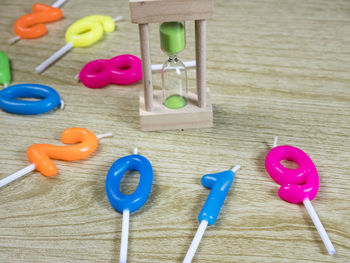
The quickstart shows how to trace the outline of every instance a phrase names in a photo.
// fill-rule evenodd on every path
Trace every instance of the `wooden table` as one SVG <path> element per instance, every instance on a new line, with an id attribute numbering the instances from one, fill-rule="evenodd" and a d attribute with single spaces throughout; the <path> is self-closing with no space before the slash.
<path id="1" fill-rule="evenodd" d="M 154 183 L 150 196 L 145 205 L 131 216 L 128 257 L 128 262 L 182 262 L 198 226 L 197 216 L 209 192 L 199 183 L 202 175 L 230 169 L 235 163 L 242 165 L 215 225 L 208 228 L 193 262 L 350 262 L 350 184 L 349 180 L 350 138 L 350 2 L 345 0 L 323 1 L 280 1 L 276 0 L 246 1 L 215 1 L 215 18 L 208 22 L 207 84 L 211 90 L 214 109 L 214 128 L 155 132 L 142 132 L 139 127 L 138 104 L 138 91 L 142 82 L 126 87 L 111 86 L 93 91 L 74 81 L 74 77 L 88 61 L 128 53 L 140 56 L 137 26 L 130 23 L 128 1 L 105 0 L 100 2 L 89 0 L 71 0 L 62 7 L 65 19 L 48 25 L 49 33 L 44 37 L 33 40 L 21 40 L 13 46 L 8 46 L 6 41 L 13 36 L 13 23 L 18 17 L 29 12 L 34 1 L 2 0 L 0 22 L 2 36 L 0 42 L 1 48 L 11 58 L 13 83 L 37 83 L 50 85 L 58 91 L 66 103 L 65 109 L 38 116 L 22 116 L 0 112 L 0 151 L 1 179 L 29 164 L 25 154 L 26 148 L 35 142 L 62 145 L 59 141 L 61 131 L 71 127 L 84 127 L 97 134 L 112 131 L 115 137 L 102 139 L 98 149 L 90 158 L 74 162 L 55 161 L 60 174 L 51 179 L 34 172 L 0 189 L 0 262 L 118 262 L 122 217 L 110 206 L 105 193 L 105 180 L 108 169 L 115 160 L 131 153 L 134 146 L 151 161 L 154 171 Z M 265 171 L 264 159 L 271 147 L 275 135 L 279 135 L 279 144 L 294 145 L 304 150 L 315 162 L 319 173 L 320 185 L 318 196 L 312 202 L 337 250 L 337 256 L 329 256 L 304 207 L 282 201 L 277 197 L 278 186 Z M 89 48 L 75 48 L 41 75 L 34 73 L 34 68 L 65 43 L 64 37 L 67 27 L 79 18 L 96 13 L 114 16 L 123 15 L 126 21 L 118 22 L 116 32 L 105 35 L 101 41 Z M 167 58 L 159 49 L 158 25 L 151 25 L 152 63 L 161 63 Z M 194 25 L 187 22 L 187 49 L 178 56 L 184 60 L 194 59 Z M 124 180 L 122 189 L 129 193 L 136 188 L 138 176 L 130 176 Z M 189 70 L 189 86 L 194 85 L 194 70 Z M 160 73 L 152 75 L 156 86 L 160 87 Z"/>

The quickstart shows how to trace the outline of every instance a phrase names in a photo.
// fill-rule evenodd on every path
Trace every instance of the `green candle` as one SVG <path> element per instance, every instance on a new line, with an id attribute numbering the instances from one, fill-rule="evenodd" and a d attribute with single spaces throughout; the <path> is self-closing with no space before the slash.
<path id="1" fill-rule="evenodd" d="M 165 22 L 160 25 L 160 33 L 161 49 L 167 53 L 169 55 L 174 55 L 182 51 L 185 47 L 185 31 L 184 26 L 182 23 L 178 22 Z"/>

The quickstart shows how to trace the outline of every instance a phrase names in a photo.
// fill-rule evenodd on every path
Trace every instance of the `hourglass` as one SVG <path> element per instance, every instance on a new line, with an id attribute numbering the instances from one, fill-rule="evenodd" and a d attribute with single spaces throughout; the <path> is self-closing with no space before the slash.
<path id="1" fill-rule="evenodd" d="M 206 20 L 212 17 L 213 13 L 213 0 L 130 0 L 131 21 L 139 26 L 140 43 L 143 73 L 143 84 L 144 88 L 140 91 L 139 108 L 141 124 L 141 129 L 147 131 L 192 128 L 198 128 L 211 127 L 213 124 L 212 106 L 210 100 L 210 93 L 206 86 Z M 161 72 L 162 84 L 162 90 L 153 90 L 152 79 L 151 59 L 149 37 L 149 23 L 158 23 L 160 35 L 160 46 L 163 53 L 167 56 L 167 60 L 163 64 Z M 195 27 L 196 87 L 187 87 L 187 71 L 185 66 L 179 57 L 186 46 L 185 21 L 194 21 Z"/>

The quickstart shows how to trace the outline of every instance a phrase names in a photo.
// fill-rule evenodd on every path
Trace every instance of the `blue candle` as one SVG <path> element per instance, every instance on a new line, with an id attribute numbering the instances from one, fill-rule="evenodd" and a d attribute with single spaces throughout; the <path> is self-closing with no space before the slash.
<path id="1" fill-rule="evenodd" d="M 107 196 L 110 202 L 114 209 L 121 213 L 127 209 L 131 213 L 139 209 L 146 201 L 151 190 L 153 178 L 153 174 L 152 167 L 150 163 L 146 158 L 142 156 L 137 154 L 126 156 L 119 159 L 111 166 L 108 172 L 106 180 L 106 190 Z M 140 179 L 139 184 L 136 190 L 132 194 L 128 195 L 124 195 L 120 190 L 120 184 L 123 176 L 127 170 L 137 170 L 140 174 Z"/>
<path id="2" fill-rule="evenodd" d="M 215 224 L 217 218 L 225 199 L 232 184 L 234 179 L 235 174 L 240 168 L 239 164 L 231 170 L 226 171 L 214 174 L 204 175 L 201 180 L 202 185 L 211 190 L 209 195 L 199 214 L 198 219 L 200 225 L 193 240 L 184 260 L 183 263 L 190 263 L 196 251 L 207 226 Z"/>
<path id="3" fill-rule="evenodd" d="M 0 91 L 0 108 L 6 112 L 24 115 L 32 115 L 45 113 L 54 109 L 61 104 L 61 100 L 59 95 L 56 90 L 50 87 L 45 85 L 35 84 L 17 84 L 6 88 Z M 40 99 L 37 101 L 30 101 L 20 100 L 16 98 L 33 98 Z"/>
<path id="4" fill-rule="evenodd" d="M 140 208 L 146 201 L 151 190 L 153 178 L 153 172 L 151 164 L 145 157 L 137 154 L 126 156 L 119 159 L 111 166 L 108 172 L 106 180 L 106 193 L 109 200 L 114 209 L 123 214 L 122 233 L 120 255 L 120 262 L 126 262 L 127 254 L 128 235 L 129 223 L 129 215 Z M 123 176 L 127 170 L 137 170 L 140 174 L 140 180 L 137 189 L 131 195 L 124 195 L 120 190 L 120 184 Z"/>
<path id="5" fill-rule="evenodd" d="M 234 172 L 230 170 L 225 171 L 220 173 L 204 175 L 201 180 L 202 185 L 211 190 L 200 212 L 198 217 L 198 221 L 201 222 L 205 219 L 208 223 L 209 226 L 215 224 L 217 218 L 225 199 L 232 184 L 234 179 Z"/>

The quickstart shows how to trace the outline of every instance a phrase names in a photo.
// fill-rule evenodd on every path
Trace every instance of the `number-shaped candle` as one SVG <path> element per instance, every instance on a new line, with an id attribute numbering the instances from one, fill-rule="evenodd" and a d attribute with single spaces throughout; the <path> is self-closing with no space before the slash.
<path id="1" fill-rule="evenodd" d="M 0 91 L 0 109 L 5 111 L 11 113 L 26 115 L 31 115 L 45 113 L 54 109 L 63 104 L 57 91 L 50 87 L 45 85 L 35 84 L 17 84 L 6 88 Z M 30 101 L 22 100 L 24 98 L 35 98 L 40 99 L 37 101 Z M 22 99 L 16 99 L 21 97 Z"/>
<path id="2" fill-rule="evenodd" d="M 210 193 L 198 216 L 198 220 L 200 224 L 194 238 L 183 262 L 184 263 L 190 263 L 197 249 L 203 235 L 207 226 L 215 224 L 218 215 L 230 188 L 233 182 L 235 174 L 241 167 L 237 165 L 231 170 L 226 171 L 214 174 L 204 175 L 201 180 L 202 185 L 207 188 L 211 189 Z"/>
<path id="3" fill-rule="evenodd" d="M 2 84 L 5 88 L 11 83 L 11 79 L 10 64 L 7 54 L 1 51 L 0 52 L 0 84 Z"/>
<path id="4" fill-rule="evenodd" d="M 329 254 L 332 255 L 336 253 L 335 249 L 330 240 L 310 201 L 314 199 L 318 191 L 319 183 L 318 173 L 314 164 L 307 154 L 301 150 L 292 146 L 284 145 L 275 147 L 267 154 L 265 161 L 265 167 L 270 176 L 281 186 L 278 193 L 281 199 L 291 203 L 296 204 L 303 202 L 314 224 L 324 243 Z M 280 162 L 284 160 L 294 161 L 299 166 L 295 169 L 291 169 L 284 167 Z M 278 142 L 276 137 L 274 145 Z"/>
<path id="5" fill-rule="evenodd" d="M 120 263 L 126 263 L 127 255 L 129 220 L 129 215 L 140 208 L 146 201 L 151 190 L 153 178 L 153 172 L 151 164 L 145 157 L 138 155 L 136 150 L 133 155 L 126 156 L 119 159 L 111 166 L 108 172 L 106 180 L 106 193 L 109 200 L 114 209 L 123 214 L 122 231 L 120 255 Z M 131 195 L 124 195 L 120 190 L 120 184 L 124 174 L 129 170 L 137 170 L 140 174 L 140 180 L 137 189 Z"/>
<path id="6" fill-rule="evenodd" d="M 136 82 L 142 79 L 142 65 L 141 60 L 137 57 L 129 54 L 125 54 L 114 57 L 108 60 L 102 59 L 92 61 L 86 64 L 79 73 L 79 77 L 81 81 L 86 87 L 93 88 L 100 88 L 111 84 L 124 85 L 128 85 Z"/>
<path id="7" fill-rule="evenodd" d="M 45 23 L 53 22 L 60 20 L 63 16 L 62 12 L 59 7 L 68 0 L 58 0 L 51 6 L 40 3 L 35 3 L 32 8 L 32 13 L 21 16 L 14 24 L 14 30 L 17 37 L 11 38 L 8 42 L 9 44 L 13 44 L 20 39 L 31 39 L 41 37 L 47 33 L 47 29 Z"/>
<path id="8" fill-rule="evenodd" d="M 59 50 L 41 64 L 35 69 L 37 73 L 41 73 L 50 65 L 67 52 L 74 47 L 87 47 L 93 44 L 102 38 L 104 32 L 109 33 L 114 31 L 115 27 L 115 22 L 121 20 L 123 17 L 118 17 L 114 19 L 109 16 L 101 15 L 92 15 L 83 18 L 77 21 L 70 26 L 66 32 L 65 36 L 67 44 L 65 45 Z"/>
<path id="9" fill-rule="evenodd" d="M 83 128 L 71 128 L 63 131 L 61 139 L 64 144 L 75 144 L 77 145 L 61 146 L 55 146 L 47 144 L 36 144 L 29 147 L 26 152 L 28 159 L 32 164 L 9 176 L 1 180 L 0 181 L 0 187 L 1 187 L 30 172 L 36 170 L 43 174 L 45 176 L 54 176 L 57 172 L 57 168 L 51 159 L 56 159 L 70 161 L 79 160 L 85 158 L 93 152 L 94 152 L 98 145 L 98 140 L 102 138 L 111 136 L 113 134 L 109 133 L 96 136 L 88 130 Z"/>

